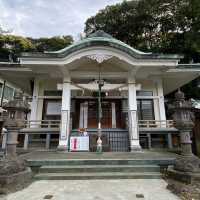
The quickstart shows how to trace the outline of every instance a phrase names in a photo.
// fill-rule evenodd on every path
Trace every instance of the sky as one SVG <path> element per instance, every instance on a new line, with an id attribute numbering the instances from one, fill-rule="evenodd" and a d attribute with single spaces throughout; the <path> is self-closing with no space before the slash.
<path id="1" fill-rule="evenodd" d="M 36 38 L 41 37 L 48 37 L 62 35 L 71 35 L 76 38 L 81 33 L 84 31 L 84 23 L 90 16 L 94 16 L 99 10 L 104 8 L 108 5 L 116 4 L 117 3 L 122 2 L 122 0 L 0 0 L 0 24 L 4 29 L 8 29 L 12 30 L 12 34 L 19 35 Z"/>

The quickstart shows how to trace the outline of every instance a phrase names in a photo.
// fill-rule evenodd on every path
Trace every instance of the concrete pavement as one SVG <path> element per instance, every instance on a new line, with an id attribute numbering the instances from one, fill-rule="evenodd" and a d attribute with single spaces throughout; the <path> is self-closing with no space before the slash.
<path id="1" fill-rule="evenodd" d="M 68 200 L 66 199 L 75 200 L 178 200 L 180 199 L 165 188 L 167 184 L 164 180 L 160 179 L 139 179 L 133 180 L 129 179 L 125 179 L 121 180 L 73 180 L 57 181 L 36 181 L 32 183 L 29 187 L 23 190 L 9 195 L 5 197 L 1 197 L 0 200 L 41 200 L 45 199 L 58 200 Z"/>

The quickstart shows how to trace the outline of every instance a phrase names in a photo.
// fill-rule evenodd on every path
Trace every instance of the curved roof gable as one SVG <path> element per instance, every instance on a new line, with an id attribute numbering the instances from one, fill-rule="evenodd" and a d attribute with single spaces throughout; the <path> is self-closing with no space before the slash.
<path id="1" fill-rule="evenodd" d="M 126 44 L 114 38 L 110 35 L 106 33 L 103 31 L 97 31 L 86 38 L 67 47 L 63 49 L 56 51 L 49 51 L 42 53 L 33 53 L 35 54 L 30 53 L 26 53 L 22 54 L 22 57 L 32 57 L 37 58 L 35 57 L 52 58 L 62 58 L 67 56 L 70 54 L 83 49 L 85 48 L 97 46 L 102 46 L 114 48 L 118 50 L 120 50 L 136 58 L 140 59 L 179 59 L 182 57 L 178 55 L 170 55 L 147 53 L 137 50 Z"/>

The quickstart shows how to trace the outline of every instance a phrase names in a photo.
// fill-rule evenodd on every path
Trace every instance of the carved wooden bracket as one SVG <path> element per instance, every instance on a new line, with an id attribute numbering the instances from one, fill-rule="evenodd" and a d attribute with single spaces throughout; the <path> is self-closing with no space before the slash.
<path id="1" fill-rule="evenodd" d="M 104 61 L 108 60 L 113 57 L 112 55 L 100 54 L 91 54 L 93 55 L 88 55 L 87 58 L 88 58 L 95 61 L 99 63 L 99 64 L 104 62 Z"/>

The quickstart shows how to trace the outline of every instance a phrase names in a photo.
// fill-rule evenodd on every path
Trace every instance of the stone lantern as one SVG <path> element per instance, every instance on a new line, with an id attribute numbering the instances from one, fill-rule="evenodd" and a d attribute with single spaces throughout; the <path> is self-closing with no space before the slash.
<path id="1" fill-rule="evenodd" d="M 191 145 L 192 143 L 190 134 L 194 125 L 193 120 L 192 105 L 190 101 L 186 101 L 185 98 L 184 93 L 179 90 L 175 95 L 175 101 L 173 107 L 174 111 L 173 118 L 175 123 L 175 127 L 179 130 L 180 134 L 181 151 L 181 155 L 177 157 L 176 161 L 175 162 L 174 170 L 180 171 L 183 172 L 189 172 L 193 173 L 200 172 L 200 159 L 193 154 L 192 151 L 192 147 Z"/>
<path id="2" fill-rule="evenodd" d="M 16 92 L 13 100 L 10 101 L 3 106 L 4 109 L 7 110 L 4 126 L 7 130 L 7 134 L 6 151 L 7 156 L 16 156 L 16 148 L 18 141 L 17 142 L 18 136 L 18 134 L 19 130 L 25 126 L 25 122 L 26 116 L 29 111 L 29 104 L 24 100 L 23 99 L 22 94 L 18 92 Z"/>
<path id="3" fill-rule="evenodd" d="M 11 191 L 16 191 L 21 189 L 28 185 L 31 181 L 32 175 L 31 169 L 30 168 L 26 166 L 26 162 L 19 157 L 18 157 L 16 152 L 16 148 L 18 141 L 17 141 L 19 130 L 25 126 L 24 121 L 26 117 L 26 115 L 29 110 L 29 106 L 27 102 L 23 100 L 22 96 L 23 95 L 17 92 L 14 97 L 14 100 L 12 100 L 3 106 L 4 109 L 7 110 L 6 116 L 4 116 L 4 122 L 5 120 L 4 126 L 7 130 L 6 132 L 7 136 L 6 147 L 6 156 L 2 159 L 0 159 L 0 193 L 4 194 L 5 193 L 6 194 Z"/>

